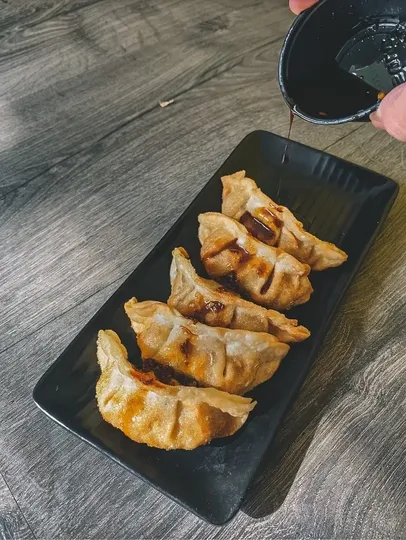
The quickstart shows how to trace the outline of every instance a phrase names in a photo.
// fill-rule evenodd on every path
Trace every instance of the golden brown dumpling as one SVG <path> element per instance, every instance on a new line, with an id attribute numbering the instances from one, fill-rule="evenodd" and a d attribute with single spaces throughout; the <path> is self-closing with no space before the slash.
<path id="1" fill-rule="evenodd" d="M 291 255 L 277 248 L 266 245 L 249 234 L 243 225 L 231 218 L 219 213 L 208 212 L 199 216 L 199 239 L 202 246 L 201 251 L 201 259 L 209 275 L 214 278 L 220 280 L 230 286 L 237 286 L 239 290 L 245 292 L 257 303 L 279 310 L 283 310 L 308 301 L 313 291 L 308 276 L 311 267 L 300 262 Z"/>
<path id="2" fill-rule="evenodd" d="M 302 262 L 310 265 L 313 270 L 322 270 L 340 265 L 347 260 L 347 254 L 333 244 L 321 240 L 305 231 L 302 223 L 298 221 L 290 210 L 283 206 L 277 204 L 260 190 L 252 179 L 245 176 L 245 171 L 241 171 L 231 175 L 222 177 L 223 189 L 222 213 L 241 222 L 252 235 L 268 245 L 278 247 L 289 253 Z"/>
<path id="3" fill-rule="evenodd" d="M 199 277 L 191 263 L 187 252 L 182 248 L 177 248 L 172 251 L 173 257 L 170 274 L 171 284 L 171 295 L 168 300 L 168 305 L 176 309 L 184 316 L 193 318 L 211 326 L 249 330 L 257 332 L 267 332 L 276 336 L 281 342 L 299 342 L 309 337 L 310 333 L 304 326 L 298 326 L 297 320 L 289 319 L 279 312 L 264 308 L 246 300 L 221 286 L 214 281 Z"/>
<path id="4" fill-rule="evenodd" d="M 210 388 L 199 388 L 179 386 L 168 386 L 158 381 L 153 374 L 137 371 L 127 359 L 127 352 L 116 333 L 110 330 L 99 332 L 97 346 L 97 357 L 102 372 L 96 386 L 96 397 L 99 410 L 104 420 L 120 430 L 133 441 L 168 450 L 173 449 L 182 449 L 189 450 L 205 444 L 213 439 L 234 434 L 245 422 L 249 413 L 257 404 L 250 399 L 232 395 Z"/>
<path id="5" fill-rule="evenodd" d="M 130 319 L 132 327 L 137 335 L 137 341 L 143 359 L 151 358 L 195 379 L 199 384 L 236 394 L 243 394 L 270 378 L 276 371 L 289 349 L 288 345 L 280 342 L 270 334 L 210 327 L 182 316 L 181 314 L 164 303 L 152 301 L 139 302 L 134 298 L 125 303 L 125 310 Z"/>

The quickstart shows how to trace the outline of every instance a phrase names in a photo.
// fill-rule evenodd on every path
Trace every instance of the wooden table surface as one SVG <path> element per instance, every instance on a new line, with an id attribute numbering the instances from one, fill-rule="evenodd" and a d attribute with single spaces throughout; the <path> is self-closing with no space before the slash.
<path id="1" fill-rule="evenodd" d="M 1 538 L 74 539 L 163 539 L 406 538 L 406 258 L 405 205 L 406 147 L 369 125 L 355 124 L 337 127 L 316 127 L 295 120 L 293 138 L 393 177 L 402 189 L 385 227 L 341 307 L 313 369 L 277 437 L 271 459 L 250 492 L 246 504 L 233 521 L 221 529 L 199 520 L 46 418 L 34 405 L 31 395 L 35 382 L 88 320 L 166 232 L 239 141 L 251 130 L 263 129 L 286 135 L 289 118 L 276 81 L 278 53 L 292 17 L 284 0 L 0 0 L 0 327 L 1 331 L 0 534 Z M 161 109 L 159 100 L 175 99 L 172 105 Z"/>

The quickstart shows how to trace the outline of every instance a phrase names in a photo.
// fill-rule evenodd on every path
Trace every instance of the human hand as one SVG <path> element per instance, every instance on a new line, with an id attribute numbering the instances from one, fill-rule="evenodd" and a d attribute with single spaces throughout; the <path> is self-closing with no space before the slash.
<path id="1" fill-rule="evenodd" d="M 296 15 L 312 6 L 318 2 L 318 0 L 289 0 L 289 5 L 292 12 L 296 14 Z"/>
<path id="2" fill-rule="evenodd" d="M 396 139 L 406 142 L 406 83 L 404 83 L 392 90 L 382 101 L 377 111 L 371 114 L 370 117 L 372 123 L 376 128 L 385 130 Z"/>
<path id="3" fill-rule="evenodd" d="M 370 115 L 371 122 L 376 128 L 385 130 L 396 139 L 406 142 L 406 82 L 393 90 L 383 99 L 377 111 Z M 316 4 L 319 0 L 289 0 L 289 6 L 293 13 L 298 14 L 302 11 Z"/>

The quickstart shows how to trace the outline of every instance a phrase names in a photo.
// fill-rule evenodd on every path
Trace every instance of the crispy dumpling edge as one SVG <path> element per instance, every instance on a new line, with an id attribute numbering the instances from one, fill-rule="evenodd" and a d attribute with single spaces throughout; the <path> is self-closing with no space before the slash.
<path id="1" fill-rule="evenodd" d="M 246 181 L 253 184 L 263 198 L 268 200 L 272 210 L 277 212 L 279 218 L 290 233 L 297 239 L 303 242 L 310 242 L 314 248 L 325 249 L 331 256 L 335 254 L 336 262 L 328 264 L 322 264 L 320 259 L 315 263 L 311 265 L 313 271 L 318 271 L 339 266 L 347 260 L 348 256 L 341 248 L 330 242 L 321 239 L 305 230 L 304 226 L 287 207 L 277 204 L 257 186 L 256 182 L 251 178 L 247 176 L 244 169 L 233 174 L 223 176 L 221 179 L 223 187 L 222 204 L 222 213 L 231 217 L 235 218 L 237 211 L 234 204 L 232 215 L 225 211 L 225 196 L 231 198 L 231 190 L 230 186 L 232 182 L 241 182 Z M 244 202 L 239 202 L 238 207 L 244 206 L 252 195 L 249 195 Z M 226 191 L 230 192 L 225 195 Z"/>
<path id="2" fill-rule="evenodd" d="M 290 343 L 300 342 L 308 338 L 311 334 L 309 330 L 303 326 L 299 325 L 297 320 L 289 318 L 276 310 L 268 309 L 253 302 L 244 299 L 234 292 L 225 289 L 225 293 L 211 289 L 212 284 L 220 288 L 220 287 L 214 280 L 201 277 L 196 271 L 185 248 L 181 247 L 173 248 L 172 255 L 172 260 L 170 272 L 171 290 L 171 294 L 168 300 L 168 305 L 176 309 L 185 316 L 195 318 L 193 314 L 182 312 L 181 306 L 175 302 L 178 295 L 175 293 L 176 281 L 176 277 L 186 273 L 186 280 L 193 282 L 196 287 L 204 289 L 207 293 L 209 298 L 211 294 L 215 295 L 215 299 L 208 302 L 220 302 L 225 306 L 233 304 L 233 299 L 235 299 L 235 309 L 239 308 L 249 310 L 258 310 L 258 316 L 262 316 L 266 319 L 266 323 L 269 333 L 276 336 L 281 342 Z M 253 331 L 267 331 L 253 328 L 217 325 L 218 324 L 207 322 L 207 317 L 203 322 L 211 326 L 221 326 L 229 328 L 236 328 Z M 269 331 L 270 326 L 274 328 L 274 331 Z"/>
<path id="3" fill-rule="evenodd" d="M 169 390 L 175 400 L 183 402 L 189 406 L 197 406 L 204 404 L 225 415 L 223 429 L 231 425 L 228 417 L 236 419 L 230 433 L 214 433 L 206 440 L 201 440 L 196 444 L 192 443 L 185 446 L 158 446 L 163 449 L 193 449 L 206 443 L 215 438 L 230 436 L 241 428 L 247 420 L 249 414 L 257 403 L 251 399 L 222 392 L 212 388 L 174 387 L 163 384 L 151 374 L 140 372 L 129 363 L 126 349 L 115 332 L 111 330 L 100 330 L 98 334 L 97 347 L 97 358 L 102 372 L 96 384 L 96 395 L 98 408 L 104 420 L 123 432 L 123 430 L 105 417 L 107 412 L 101 410 L 99 402 L 105 386 L 104 378 L 116 367 L 124 377 L 132 378 L 130 370 L 142 375 L 141 379 L 145 377 L 154 378 L 153 385 L 150 380 L 146 386 L 139 378 L 134 378 L 134 383 L 144 386 L 146 391 L 158 394 Z M 141 444 L 149 444 L 145 441 L 138 441 L 125 433 L 124 434 L 129 438 Z M 218 421 L 217 415 L 214 411 L 213 420 Z M 209 429 L 211 418 L 207 418 Z M 100 384 L 102 388 L 99 392 Z"/>

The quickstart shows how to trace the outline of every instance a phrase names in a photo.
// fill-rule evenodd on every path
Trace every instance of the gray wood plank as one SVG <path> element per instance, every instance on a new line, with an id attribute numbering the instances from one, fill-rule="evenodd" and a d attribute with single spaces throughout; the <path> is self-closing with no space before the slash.
<path id="1" fill-rule="evenodd" d="M 65 309 L 126 273 L 143 257 L 187 205 L 234 146 L 252 129 L 261 128 L 287 133 L 287 114 L 275 78 L 280 40 L 269 36 L 268 21 L 256 30 L 257 45 L 251 43 L 251 27 L 245 22 L 250 12 L 258 20 L 267 13 L 260 3 L 237 11 L 230 19 L 229 37 L 217 38 L 208 46 L 203 32 L 202 43 L 186 33 L 183 57 L 179 57 L 175 46 L 173 57 L 161 56 L 150 66 L 151 56 L 162 52 L 146 48 L 144 62 L 150 67 L 137 95 L 127 86 L 121 89 L 125 77 L 134 80 L 133 71 L 112 63 L 120 85 L 101 69 L 99 75 L 88 74 L 89 94 L 84 98 L 86 92 L 78 77 L 69 97 L 53 94 L 59 104 L 58 113 L 63 110 L 71 119 L 54 117 L 53 109 L 42 115 L 47 92 L 35 92 L 35 102 L 25 109 L 34 118 L 33 124 L 37 130 L 44 117 L 48 127 L 29 142 L 30 120 L 25 117 L 21 140 L 0 155 L 0 165 L 5 173 L 4 195 L 2 199 L 0 241 L 3 247 L 0 257 L 0 293 L 3 306 L 13 300 L 13 309 L 1 319 L 0 326 L 5 336 L 2 349 L 17 341 L 26 331 L 25 319 L 29 317 L 31 331 L 41 326 Z M 310 144 L 326 146 L 357 128 L 344 126 L 335 130 L 313 130 L 299 122 L 295 127 L 294 136 L 306 138 Z M 178 96 L 173 106 L 162 109 L 157 105 L 159 97 Z M 27 174 L 26 159 L 35 176 L 18 178 L 20 165 Z M 61 299 L 59 286 L 66 278 L 70 295 Z M 104 122 L 104 131 L 86 114 L 87 109 Z M 139 95 L 144 113 L 131 113 Z M 101 249 L 97 235 L 103 229 L 107 243 Z M 277 16 L 288 18 L 287 7 L 274 10 Z M 99 92 L 98 85 L 107 80 L 114 93 L 104 87 Z M 46 173 L 35 175 L 38 163 L 47 169 Z M 69 129 L 74 133 L 73 147 L 69 147 Z M 210 4 L 202 17 L 204 23 L 211 12 Z M 13 288 L 3 287 L 11 275 Z M 116 123 L 125 102 L 125 115 Z M 155 202 L 153 207 L 144 203 L 152 197 Z M 162 89 L 153 89 L 162 78 Z M 7 170 L 11 173 L 12 182 L 8 185 Z M 119 227 L 120 243 L 111 240 L 116 238 Z M 115 222 L 113 227 L 111 212 L 114 207 Z M 190 3 L 184 2 L 187 15 Z M 62 146 L 65 158 L 58 154 Z M 275 15 L 273 24 L 279 24 Z"/>
<path id="2" fill-rule="evenodd" d="M 363 270 L 351 289 L 314 368 L 278 437 L 273 457 L 244 509 L 231 524 L 220 530 L 202 523 L 51 423 L 32 404 L 30 393 L 33 383 L 116 286 L 111 286 L 27 338 L 0 357 L 8 383 L 1 409 L 8 414 L 1 420 L 6 429 L 0 446 L 11 459 L 0 462 L 14 494 L 38 537 L 51 538 L 131 538 L 136 537 L 159 538 L 250 538 L 254 536 L 269 538 L 402 538 L 405 525 L 405 502 L 403 496 L 405 486 L 404 453 L 406 447 L 404 409 L 405 384 L 404 369 L 405 334 L 403 329 L 404 309 L 402 302 L 385 304 L 382 297 L 388 294 L 378 277 L 390 273 L 393 257 L 391 246 L 399 248 L 397 232 L 402 221 L 402 199 L 376 244 Z M 390 290 L 404 290 L 403 276 L 391 276 Z M 390 325 L 383 326 L 383 321 L 390 319 Z"/>
<path id="3" fill-rule="evenodd" d="M 66 0 L 59 0 L 51 2 L 45 2 L 42 0 L 2 0 L 0 15 L 0 30 L 3 31 L 13 29 L 24 24 L 29 24 L 33 25 L 38 21 L 44 18 L 48 18 L 67 11 L 76 10 L 83 6 L 98 0 L 80 0 L 73 2 Z"/>
<path id="4" fill-rule="evenodd" d="M 3 477 L 0 474 L 0 538 L 3 540 L 31 540 L 35 538 L 8 487 Z"/>
<path id="5" fill-rule="evenodd" d="M 276 81 L 278 51 L 291 19 L 285 2 L 229 1 L 109 1 L 53 2 L 12 0 L 0 12 L 0 107 L 2 118 L 0 125 L 0 312 L 2 383 L 0 398 L 0 468 L 11 491 L 5 490 L 6 511 L 14 515 L 10 534 L 30 538 L 29 523 L 37 538 L 366 538 L 403 538 L 406 529 L 405 472 L 403 457 L 406 451 L 405 406 L 405 240 L 404 228 L 406 148 L 370 126 L 352 125 L 319 129 L 296 120 L 292 137 L 396 178 L 403 188 L 385 229 L 348 294 L 312 372 L 281 429 L 264 472 L 252 490 L 245 507 L 231 523 L 220 529 L 204 524 L 45 418 L 32 402 L 31 390 L 40 375 L 171 225 L 237 143 L 252 129 L 265 129 L 286 135 L 288 118 Z M 175 97 L 175 104 L 161 110 L 158 100 Z"/>
<path id="6" fill-rule="evenodd" d="M 4 110 L 3 139 L 7 139 L 6 153 L 2 155 L 2 185 L 14 186 L 17 179 L 25 182 L 57 161 L 65 158 L 129 121 L 134 121 L 168 95 L 175 96 L 241 61 L 241 53 L 283 37 L 286 9 L 275 9 L 270 17 L 252 34 L 249 30 L 249 14 L 255 20 L 265 13 L 262 5 L 254 5 L 247 8 L 231 10 L 217 3 L 166 2 L 164 7 L 159 3 L 151 3 L 149 12 L 130 0 L 115 3 L 101 2 L 75 12 L 75 16 L 55 16 L 31 27 L 18 27 L 4 43 L 1 65 L 3 73 L 12 71 L 13 77 L 3 77 L 2 87 L 5 98 Z"/>

